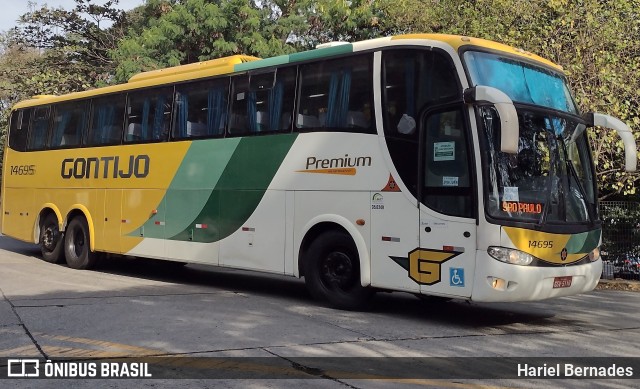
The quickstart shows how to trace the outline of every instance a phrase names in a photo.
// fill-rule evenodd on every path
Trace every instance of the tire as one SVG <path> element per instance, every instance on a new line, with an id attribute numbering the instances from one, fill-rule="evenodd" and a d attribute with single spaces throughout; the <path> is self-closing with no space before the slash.
<path id="1" fill-rule="evenodd" d="M 87 222 L 84 217 L 80 216 L 72 219 L 66 229 L 64 243 L 64 249 L 67 263 L 69 267 L 76 269 L 90 269 L 94 267 L 98 258 L 98 253 L 90 251 L 90 236 Z"/>
<path id="2" fill-rule="evenodd" d="M 328 231 L 317 237 L 310 245 L 305 255 L 304 262 L 305 270 L 304 274 L 306 287 L 315 299 L 328 302 L 332 307 L 349 310 L 361 309 L 367 302 L 373 293 L 373 289 L 362 287 L 360 279 L 360 264 L 356 246 L 350 236 L 340 231 Z"/>
<path id="3" fill-rule="evenodd" d="M 64 258 L 63 252 L 64 240 L 64 234 L 59 229 L 58 219 L 55 214 L 49 213 L 43 220 L 40 227 L 40 231 L 39 242 L 43 260 L 50 263 L 61 263 Z"/>

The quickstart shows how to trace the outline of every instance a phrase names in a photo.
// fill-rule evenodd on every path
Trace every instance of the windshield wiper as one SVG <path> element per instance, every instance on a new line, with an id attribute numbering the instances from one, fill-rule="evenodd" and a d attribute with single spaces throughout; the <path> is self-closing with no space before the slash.
<path id="1" fill-rule="evenodd" d="M 570 159 L 566 159 L 567 170 L 571 172 L 570 174 L 572 175 L 576 183 L 577 187 L 585 205 L 590 223 L 593 224 L 595 219 L 592 207 L 588 200 L 586 192 L 577 174 L 577 172 L 573 164 Z M 571 185 L 571 180 L 567 180 L 570 187 Z"/>
<path id="2" fill-rule="evenodd" d="M 538 226 L 542 226 L 546 221 L 547 215 L 549 211 L 549 205 L 552 200 L 551 198 L 553 190 L 552 186 L 553 184 L 553 177 L 557 177 L 557 168 L 556 163 L 551 163 L 550 166 L 549 173 L 547 177 L 547 192 L 538 224 Z M 553 160 L 558 157 L 551 152 L 555 149 L 550 144 L 549 136 L 545 134 L 546 142 L 550 152 L 550 158 Z M 551 138 L 556 142 L 556 141 L 552 136 Z"/>

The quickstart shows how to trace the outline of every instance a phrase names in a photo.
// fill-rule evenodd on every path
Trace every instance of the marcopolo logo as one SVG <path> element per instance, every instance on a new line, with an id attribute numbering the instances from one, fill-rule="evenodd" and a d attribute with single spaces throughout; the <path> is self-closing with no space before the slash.
<path id="1" fill-rule="evenodd" d="M 368 156 L 352 157 L 345 153 L 344 157 L 329 158 L 325 159 L 313 156 L 311 157 L 307 157 L 305 169 L 303 170 L 299 170 L 296 172 L 311 173 L 347 175 L 355 175 L 357 172 L 357 167 L 367 167 L 372 165 L 372 158 Z"/>
<path id="2" fill-rule="evenodd" d="M 121 158 L 117 156 L 94 157 L 84 158 L 68 158 L 63 160 L 61 166 L 61 175 L 63 179 L 69 179 L 73 178 L 77 179 L 102 178 L 144 178 L 149 174 L 150 162 L 150 157 L 147 155 L 131 155 L 127 158 Z"/>

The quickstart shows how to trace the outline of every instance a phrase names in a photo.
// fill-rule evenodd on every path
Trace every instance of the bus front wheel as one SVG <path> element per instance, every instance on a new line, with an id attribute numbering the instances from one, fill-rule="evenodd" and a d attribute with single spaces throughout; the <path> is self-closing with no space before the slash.
<path id="1" fill-rule="evenodd" d="M 327 231 L 316 238 L 311 244 L 306 252 L 304 277 L 307 288 L 313 297 L 322 301 L 326 301 L 335 308 L 351 310 L 361 308 L 369 299 L 373 293 L 371 289 L 363 287 L 360 280 L 360 266 L 358 253 L 355 244 L 348 234 L 338 231 Z"/>
<path id="2" fill-rule="evenodd" d="M 80 215 L 71 220 L 66 230 L 65 235 L 64 244 L 66 260 L 69 267 L 77 269 L 89 269 L 93 267 L 97 260 L 97 253 L 90 251 L 90 238 L 88 226 L 86 219 Z"/>
<path id="3" fill-rule="evenodd" d="M 39 239 L 42 257 L 46 262 L 55 263 L 60 263 L 63 259 L 63 246 L 64 234 L 59 229 L 58 219 L 55 214 L 49 213 L 43 220 L 40 229 L 40 237 Z"/>

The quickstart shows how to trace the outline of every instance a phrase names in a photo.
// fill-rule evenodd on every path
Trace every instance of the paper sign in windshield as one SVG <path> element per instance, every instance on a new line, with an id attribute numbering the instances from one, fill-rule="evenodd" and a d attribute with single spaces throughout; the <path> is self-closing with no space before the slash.
<path id="1" fill-rule="evenodd" d="M 454 187 L 458 186 L 459 179 L 458 177 L 454 177 L 444 176 L 443 178 L 443 182 L 442 186 L 449 187 Z"/>
<path id="2" fill-rule="evenodd" d="M 506 201 L 502 201 L 502 211 L 512 213 L 523 213 L 538 214 L 542 213 L 543 205 L 539 203 L 512 202 Z"/>
<path id="3" fill-rule="evenodd" d="M 518 187 L 504 187 L 503 190 L 503 201 L 512 202 L 519 202 L 519 194 Z"/>
<path id="4" fill-rule="evenodd" d="M 434 154 L 433 161 L 451 161 L 455 160 L 455 142 L 451 141 L 452 142 L 434 142 Z"/>

